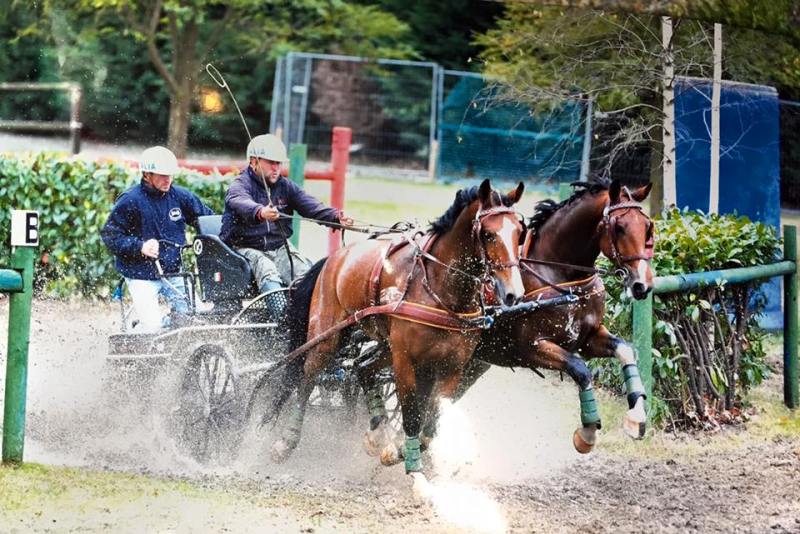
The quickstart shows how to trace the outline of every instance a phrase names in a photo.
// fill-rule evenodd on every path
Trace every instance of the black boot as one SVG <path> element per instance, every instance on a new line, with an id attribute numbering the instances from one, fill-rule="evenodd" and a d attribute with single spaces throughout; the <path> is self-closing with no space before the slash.
<path id="1" fill-rule="evenodd" d="M 260 289 L 261 293 L 270 293 L 264 299 L 264 301 L 268 316 L 271 321 L 278 322 L 283 319 L 286 305 L 286 291 L 277 291 L 284 288 L 279 282 L 268 280 L 261 285 Z"/>

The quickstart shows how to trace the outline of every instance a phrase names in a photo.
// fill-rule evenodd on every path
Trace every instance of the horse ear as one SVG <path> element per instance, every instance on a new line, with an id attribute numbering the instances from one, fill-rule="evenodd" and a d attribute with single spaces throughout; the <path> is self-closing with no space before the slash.
<path id="1" fill-rule="evenodd" d="M 490 203 L 491 199 L 492 190 L 491 185 L 489 179 L 485 179 L 479 186 L 479 198 L 483 205 Z"/>
<path id="2" fill-rule="evenodd" d="M 521 198 L 522 194 L 524 190 L 524 182 L 519 182 L 518 186 L 510 191 L 506 195 L 504 204 L 510 206 L 517 203 Z"/>
<path id="3" fill-rule="evenodd" d="M 649 194 L 651 190 L 653 185 L 651 182 L 646 185 L 636 189 L 632 193 L 633 200 L 638 201 L 636 202 L 641 202 L 645 200 Z"/>
<path id="4" fill-rule="evenodd" d="M 611 183 L 609 187 L 609 196 L 610 204 L 613 205 L 619 203 L 620 199 L 621 185 L 618 179 L 614 179 Z"/>

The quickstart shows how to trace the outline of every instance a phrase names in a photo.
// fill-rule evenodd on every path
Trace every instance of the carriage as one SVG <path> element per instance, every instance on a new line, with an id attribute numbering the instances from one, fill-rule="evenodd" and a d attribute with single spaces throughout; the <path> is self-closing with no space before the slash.
<path id="1" fill-rule="evenodd" d="M 652 223 L 641 208 L 650 186 L 631 191 L 617 183 L 580 185 L 571 198 L 561 204 L 540 202 L 523 245 L 520 239 L 522 225 L 511 205 L 520 199 L 523 184 L 504 196 L 495 193 L 486 179 L 481 186 L 457 193 L 455 202 L 423 237 L 404 235 L 397 239 L 348 248 L 319 263 L 294 285 L 286 325 L 268 315 L 265 299 L 273 293 L 257 296 L 248 263 L 219 240 L 219 217 L 200 220 L 200 234 L 191 246 L 196 256 L 196 273 L 184 273 L 191 299 L 196 287 L 211 309 L 200 311 L 192 299 L 193 322 L 154 337 L 140 338 L 125 333 L 112 337 L 110 358 L 123 362 L 171 362 L 181 369 L 169 418 L 175 422 L 175 435 L 181 445 L 199 460 L 226 459 L 235 454 L 245 421 L 263 424 L 288 411 L 280 438 L 272 444 L 272 460 L 285 461 L 299 442 L 307 404 L 356 412 L 362 383 L 369 392 L 370 429 L 365 437 L 366 448 L 390 466 L 404 456 L 407 472 L 420 473 L 423 443 L 436 435 L 435 381 L 445 385 L 444 398 L 457 399 L 459 387 L 470 385 L 468 364 L 480 361 L 502 366 L 557 369 L 568 373 L 580 388 L 581 424 L 572 438 L 575 449 L 584 454 L 592 449 L 600 424 L 589 371 L 583 358 L 616 356 L 622 364 L 629 407 L 622 425 L 631 437 L 642 438 L 645 427 L 644 391 L 631 347 L 602 327 L 604 290 L 593 265 L 601 251 L 621 274 L 634 299 L 646 297 L 652 275 L 648 264 L 653 248 Z M 593 238 L 576 242 L 569 238 L 572 219 L 579 222 Z M 402 450 L 391 435 L 402 410 L 405 441 Z M 570 257 L 578 244 L 584 247 L 584 265 Z M 432 283 L 428 273 L 430 264 L 438 266 L 439 276 Z M 314 298 L 325 292 L 343 292 L 332 299 Z M 393 409 L 387 418 L 386 399 L 394 395 Z M 497 301 L 490 306 L 485 303 L 486 288 Z M 454 267 L 466 260 L 473 272 Z M 536 257 L 542 250 L 564 256 Z M 386 325 L 392 325 L 394 336 L 389 344 Z M 409 343 L 420 357 L 411 362 Z M 298 400 L 282 411 L 291 395 Z M 561 244 L 561 249 L 546 244 L 548 240 Z M 504 315 L 505 319 L 493 327 L 494 319 Z M 416 398 L 417 378 L 422 395 Z M 341 304 L 351 298 L 348 310 Z M 360 254 L 360 261 L 347 261 Z"/>
<path id="2" fill-rule="evenodd" d="M 260 294 L 247 261 L 219 239 L 221 215 L 199 217 L 197 235 L 184 253 L 194 256 L 195 269 L 176 274 L 184 279 L 185 297 L 189 305 L 189 321 L 155 334 L 136 333 L 129 327 L 131 308 L 124 298 L 120 298 L 121 332 L 111 335 L 106 363 L 113 369 L 112 380 L 118 380 L 123 373 L 137 383 L 152 383 L 159 375 L 170 374 L 172 391 L 165 392 L 167 398 L 166 418 L 179 447 L 200 462 L 225 462 L 235 457 L 239 440 L 248 422 L 259 423 L 261 405 L 269 395 L 274 379 L 272 372 L 282 365 L 286 341 L 280 318 L 271 316 L 266 302 L 269 297 L 287 299 L 288 287 Z M 369 361 L 376 344 L 356 330 L 340 351 L 334 363 L 320 376 L 312 403 L 322 409 L 337 410 L 351 418 L 355 418 L 361 389 L 357 379 L 358 367 Z M 391 371 L 381 373 L 381 383 L 386 384 L 387 396 L 392 397 Z M 115 292 L 121 297 L 124 280 Z"/>

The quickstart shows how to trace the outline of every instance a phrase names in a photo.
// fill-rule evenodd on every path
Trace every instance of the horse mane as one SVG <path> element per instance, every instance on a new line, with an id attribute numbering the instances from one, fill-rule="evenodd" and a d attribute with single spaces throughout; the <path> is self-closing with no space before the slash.
<path id="1" fill-rule="evenodd" d="M 440 235 L 444 234 L 452 228 L 461 212 L 469 205 L 479 197 L 479 186 L 473 186 L 471 187 L 462 189 L 457 192 L 453 204 L 447 209 L 445 213 L 430 223 L 429 229 L 433 234 Z M 491 193 L 495 196 L 495 200 L 499 202 L 504 202 L 498 193 L 494 192 Z"/>
<path id="2" fill-rule="evenodd" d="M 550 199 L 544 200 L 539 202 L 535 205 L 534 212 L 528 223 L 528 229 L 537 231 L 560 209 L 573 203 L 587 195 L 595 195 L 603 191 L 608 191 L 611 182 L 606 178 L 596 178 L 589 182 L 580 181 L 569 183 L 573 188 L 573 194 L 568 198 L 560 203 Z"/>

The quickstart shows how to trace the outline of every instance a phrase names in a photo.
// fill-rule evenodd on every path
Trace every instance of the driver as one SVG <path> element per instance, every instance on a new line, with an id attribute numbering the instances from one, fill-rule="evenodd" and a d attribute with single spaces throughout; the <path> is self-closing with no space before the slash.
<path id="1" fill-rule="evenodd" d="M 115 267 L 125 279 L 138 323 L 134 325 L 135 332 L 152 333 L 165 326 L 181 326 L 189 317 L 183 278 L 179 276 L 162 276 L 163 273 L 174 274 L 181 271 L 180 246 L 185 244 L 185 227 L 187 223 L 196 227 L 198 217 L 215 214 L 196 195 L 181 187 L 172 184 L 173 177 L 178 171 L 177 158 L 169 149 L 156 145 L 143 151 L 140 158 L 141 183 L 120 195 L 101 231 L 102 240 L 115 257 Z M 163 317 L 158 302 L 159 293 L 164 295 L 171 308 L 171 317 Z"/>
<path id="2" fill-rule="evenodd" d="M 305 273 L 310 267 L 310 261 L 299 253 L 287 240 L 293 234 L 291 218 L 295 210 L 304 217 L 348 227 L 353 225 L 353 220 L 338 210 L 324 205 L 293 182 L 281 176 L 280 171 L 281 164 L 288 161 L 285 144 L 273 134 L 265 134 L 254 137 L 247 146 L 248 167 L 236 178 L 227 192 L 220 236 L 223 241 L 248 260 L 262 294 L 288 285 L 292 280 L 292 267 L 295 278 Z M 267 298 L 266 303 L 273 317 L 280 317 L 282 313 L 282 298 Z"/>

